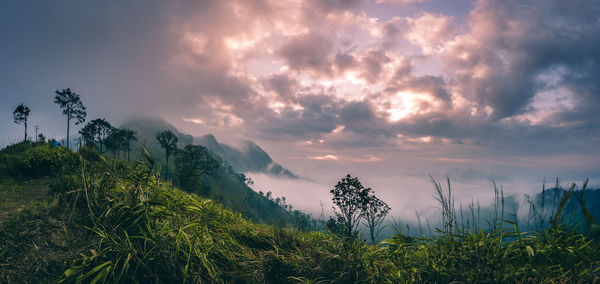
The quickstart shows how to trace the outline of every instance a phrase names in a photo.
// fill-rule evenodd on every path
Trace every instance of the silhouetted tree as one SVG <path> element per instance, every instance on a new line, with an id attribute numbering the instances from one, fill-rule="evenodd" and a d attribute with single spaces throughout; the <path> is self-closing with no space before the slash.
<path id="1" fill-rule="evenodd" d="M 125 150 L 127 151 L 127 160 L 128 162 L 130 158 L 131 142 L 137 140 L 136 136 L 136 132 L 132 130 L 128 129 L 124 129 L 120 130 L 123 131 L 124 141 Z"/>
<path id="2" fill-rule="evenodd" d="M 113 154 L 118 160 L 120 157 L 121 147 L 124 147 L 125 141 L 125 133 L 120 129 L 116 128 L 112 128 L 107 136 L 104 141 L 106 148 L 110 150 Z"/>
<path id="3" fill-rule="evenodd" d="M 35 131 L 36 142 L 38 142 L 38 135 L 39 125 L 35 125 L 34 127 Z"/>
<path id="4" fill-rule="evenodd" d="M 383 229 L 382 224 L 390 210 L 390 207 L 383 201 L 376 197 L 373 191 L 370 191 L 370 193 L 367 197 L 367 201 L 363 210 L 363 215 L 366 224 L 369 229 L 370 237 L 373 244 L 375 244 L 375 240 L 378 235 L 381 231 Z"/>
<path id="5" fill-rule="evenodd" d="M 97 141 L 99 142 L 100 148 L 100 152 L 102 153 L 104 149 L 103 150 L 104 143 L 106 139 L 112 130 L 114 129 L 110 123 L 104 119 L 98 119 L 93 120 L 97 125 Z"/>
<path id="6" fill-rule="evenodd" d="M 21 103 L 16 108 L 13 113 L 14 122 L 17 124 L 24 124 L 24 138 L 23 142 L 27 140 L 27 121 L 30 111 L 30 109 L 26 106 Z"/>
<path id="7" fill-rule="evenodd" d="M 81 138 L 86 146 L 91 147 L 96 147 L 96 142 L 95 144 L 96 136 L 96 125 L 92 123 L 88 123 L 81 129 L 80 129 L 79 133 L 81 136 Z"/>
<path id="8" fill-rule="evenodd" d="M 166 156 L 165 179 L 168 179 L 168 162 L 170 154 L 174 153 L 177 149 L 176 143 L 177 145 L 178 140 L 177 136 L 170 130 L 166 130 L 161 132 L 157 133 L 156 138 L 163 149 L 165 149 Z"/>
<path id="9" fill-rule="evenodd" d="M 120 158 L 120 151 L 127 151 L 127 158 L 129 161 L 130 142 L 136 140 L 135 133 L 133 130 L 127 129 L 112 128 L 109 133 L 104 142 L 105 146 L 109 149 L 115 154 L 117 158 Z"/>
<path id="10" fill-rule="evenodd" d="M 98 149 L 101 154 L 103 151 L 103 147 L 105 140 L 112 130 L 113 128 L 109 122 L 102 118 L 98 118 L 93 120 L 89 122 L 79 131 L 86 145 L 88 146 L 92 145 Z"/>
<path id="11" fill-rule="evenodd" d="M 69 139 L 70 124 L 71 118 L 76 120 L 75 124 L 77 125 L 84 122 L 87 114 L 86 109 L 83 104 L 81 100 L 79 95 L 67 88 L 60 91 L 58 90 L 55 91 L 56 95 L 54 98 L 54 103 L 58 104 L 62 111 L 65 116 L 67 116 L 67 148 L 70 148 Z"/>
<path id="12" fill-rule="evenodd" d="M 199 178 L 205 175 L 215 176 L 220 166 L 219 162 L 217 161 L 206 147 L 199 145 L 188 145 L 177 152 L 176 160 L 176 172 L 179 181 L 184 188 L 189 189 L 200 182 Z"/>
<path id="13" fill-rule="evenodd" d="M 333 194 L 332 202 L 338 207 L 334 209 L 337 218 L 331 218 L 329 222 L 337 222 L 342 221 L 341 227 L 343 228 L 342 230 L 346 236 L 351 237 L 355 236 L 356 230 L 360 220 L 363 215 L 363 211 L 369 199 L 368 198 L 371 188 L 365 188 L 358 179 L 357 177 L 351 177 L 349 174 L 336 184 L 334 188 L 329 192 Z"/>

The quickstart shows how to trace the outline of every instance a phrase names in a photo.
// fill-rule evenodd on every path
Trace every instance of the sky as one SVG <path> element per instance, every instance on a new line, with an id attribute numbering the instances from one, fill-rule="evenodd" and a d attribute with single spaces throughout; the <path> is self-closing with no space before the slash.
<path id="1" fill-rule="evenodd" d="M 66 134 L 66 120 L 52 101 L 54 90 L 69 88 L 80 94 L 88 110 L 88 120 L 103 116 L 116 125 L 133 116 L 161 116 L 184 132 L 199 136 L 210 132 L 229 144 L 245 139 L 253 140 L 282 165 L 314 182 L 281 180 L 255 174 L 255 186 L 288 197 L 302 208 L 318 209 L 318 200 L 328 200 L 328 191 L 346 172 L 358 177 L 401 214 L 429 208 L 433 192 L 426 176 L 451 177 L 461 199 L 490 197 L 493 178 L 509 193 L 538 192 L 543 181 L 553 181 L 557 176 L 566 183 L 591 178 L 591 185 L 600 185 L 600 4 L 597 0 L 566 1 L 558 0 L 523 1 L 461 0 L 345 0 L 91 1 L 0 1 L 0 115 L 1 146 L 22 139 L 22 127 L 12 122 L 12 111 L 20 102 L 30 107 L 30 135 L 35 124 L 48 137 L 63 138 Z"/>

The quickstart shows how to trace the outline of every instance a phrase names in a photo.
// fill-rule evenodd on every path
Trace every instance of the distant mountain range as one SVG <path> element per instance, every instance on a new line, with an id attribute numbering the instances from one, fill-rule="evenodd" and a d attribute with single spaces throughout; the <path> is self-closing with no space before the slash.
<path id="1" fill-rule="evenodd" d="M 181 132 L 171 124 L 161 118 L 134 118 L 124 122 L 120 127 L 135 130 L 139 142 L 147 148 L 151 154 L 160 153 L 161 149 L 155 138 L 157 132 L 166 130 L 170 130 L 177 135 L 179 140 L 178 147 L 183 147 L 189 144 L 193 144 L 205 146 L 214 153 L 220 156 L 231 165 L 234 170 L 238 172 L 249 172 L 262 173 L 289 178 L 298 178 L 298 176 L 275 161 L 259 146 L 252 141 L 246 140 L 242 142 L 242 146 L 238 148 L 219 142 L 215 136 L 210 133 L 200 137 L 195 137 Z M 159 157 L 165 156 L 158 154 Z"/>

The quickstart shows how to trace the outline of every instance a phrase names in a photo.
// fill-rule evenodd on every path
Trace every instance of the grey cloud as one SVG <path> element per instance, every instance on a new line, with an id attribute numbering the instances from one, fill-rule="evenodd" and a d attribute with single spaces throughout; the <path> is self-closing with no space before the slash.
<path id="1" fill-rule="evenodd" d="M 291 68 L 298 71 L 305 70 L 311 71 L 320 74 L 331 74 L 331 66 L 329 62 L 329 54 L 332 52 L 334 45 L 332 38 L 318 33 L 313 32 L 308 34 L 291 37 L 280 47 L 277 53 L 284 58 Z"/>
<path id="2" fill-rule="evenodd" d="M 412 63 L 409 59 L 403 58 L 401 62 L 394 73 L 390 83 L 393 84 L 400 80 L 404 79 L 406 77 L 411 74 L 414 69 Z"/>
<path id="3" fill-rule="evenodd" d="M 319 137 L 320 134 L 328 133 L 335 129 L 339 123 L 338 109 L 339 102 L 334 100 L 331 96 L 320 94 L 316 95 L 306 95 L 298 97 L 298 102 L 304 108 L 300 110 L 295 110 L 289 107 L 282 110 L 280 114 L 276 115 L 267 120 L 265 124 L 259 126 L 263 133 L 270 138 L 276 137 L 281 140 L 280 134 L 296 137 Z"/>
<path id="4" fill-rule="evenodd" d="M 380 74 L 382 73 L 383 65 L 391 60 L 383 51 L 379 51 L 371 50 L 363 57 L 361 61 L 363 69 L 362 76 L 364 78 L 370 83 L 372 84 L 380 80 Z"/>
<path id="5" fill-rule="evenodd" d="M 584 66 L 597 66 L 599 61 L 600 39 L 596 35 L 600 34 L 600 19 L 591 17 L 590 11 L 599 12 L 600 5 L 593 1 L 534 1 L 523 6 L 509 1 L 477 1 L 476 7 L 469 16 L 469 24 L 471 28 L 469 43 L 458 41 L 458 47 L 445 62 L 450 72 L 454 74 L 452 82 L 483 105 L 492 107 L 496 118 L 510 117 L 527 111 L 527 106 L 538 91 L 545 86 L 537 81 L 537 76 L 553 68 L 560 66 L 568 70 L 567 74 L 589 74 Z M 468 59 L 457 57 L 464 52 L 470 55 Z M 568 76 L 562 79 L 568 80 Z"/>
<path id="6" fill-rule="evenodd" d="M 382 30 L 383 30 L 384 40 L 382 45 L 384 49 L 388 49 L 392 48 L 397 45 L 399 41 L 402 37 L 403 33 L 406 29 L 401 23 L 400 18 L 393 18 L 393 19 L 385 23 Z"/>
<path id="7" fill-rule="evenodd" d="M 334 11 L 354 9 L 364 2 L 363 0 L 309 0 L 310 6 L 316 8 L 314 12 L 320 11 L 320 10 L 328 12 L 330 11 Z"/>
<path id="8" fill-rule="evenodd" d="M 395 82 L 386 88 L 386 92 L 393 92 L 407 89 L 416 92 L 422 92 L 430 94 L 437 99 L 443 102 L 451 105 L 452 101 L 445 82 L 443 78 L 438 76 L 424 75 L 426 76 L 412 76 L 404 75 L 407 71 L 400 69 L 396 71 L 395 77 L 399 77 L 403 78 Z"/>
<path id="9" fill-rule="evenodd" d="M 376 136 L 388 137 L 392 135 L 392 131 L 387 124 L 384 119 L 377 115 L 372 103 L 368 101 L 354 101 L 344 104 L 340 110 L 340 119 L 345 127 L 344 131 L 350 131 L 367 136 L 373 140 Z"/>
<path id="10" fill-rule="evenodd" d="M 335 55 L 334 63 L 336 67 L 339 72 L 343 72 L 347 70 L 356 66 L 358 62 L 357 61 L 353 55 L 348 53 L 339 53 Z"/>
<path id="11" fill-rule="evenodd" d="M 285 74 L 277 74 L 270 76 L 264 80 L 264 84 L 267 88 L 269 90 L 275 91 L 281 98 L 288 99 L 292 98 L 299 87 L 298 81 L 294 79 Z"/>

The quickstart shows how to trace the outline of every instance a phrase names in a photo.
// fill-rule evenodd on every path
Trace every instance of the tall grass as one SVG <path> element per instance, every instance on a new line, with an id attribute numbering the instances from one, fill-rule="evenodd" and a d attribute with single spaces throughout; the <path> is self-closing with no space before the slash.
<path id="1" fill-rule="evenodd" d="M 292 228 L 255 224 L 214 201 L 181 191 L 161 179 L 153 158 L 145 154 L 145 161 L 129 164 L 101 157 L 82 155 L 77 173 L 60 177 L 63 181 L 53 181 L 53 196 L 22 213 L 13 223 L 10 234 L 0 234 L 23 249 L 30 246 L 31 239 L 18 231 L 25 226 L 35 227 L 35 221 L 62 218 L 64 229 L 48 229 L 43 226 L 27 234 L 36 234 L 35 242 L 42 243 L 50 237 L 73 241 L 73 251 L 80 254 L 61 265 L 51 262 L 42 262 L 27 276 L 28 282 L 42 282 L 52 276 L 61 283 L 358 283 L 541 283 L 592 283 L 600 279 L 600 244 L 593 234 L 597 224 L 589 212 L 583 214 L 591 219 L 588 232 L 579 232 L 573 227 L 564 224 L 568 201 L 574 196 L 583 203 L 586 183 L 579 192 L 575 184 L 565 191 L 557 190 L 551 202 L 542 206 L 535 202 L 529 219 L 545 226 L 522 232 L 517 213 L 505 209 L 504 194 L 501 186 L 493 185 L 494 203 L 489 218 L 484 217 L 478 202 L 472 201 L 464 208 L 461 204 L 456 208 L 450 181 L 446 179 L 446 188 L 432 176 L 433 191 L 441 209 L 440 228 L 432 228 L 428 219 L 422 224 L 418 214 L 420 234 L 428 230 L 431 236 L 413 237 L 406 235 L 400 222 L 395 224 L 396 235 L 376 245 L 368 245 L 365 241 L 321 232 L 303 232 Z M 31 257 L 0 243 L 0 257 Z M 0 280 L 18 280 L 16 270 L 5 271 L 3 265 Z M 52 256 L 41 254 L 39 258 L 48 259 Z"/>
<path id="2" fill-rule="evenodd" d="M 600 260 L 598 243 L 560 223 L 567 200 L 574 194 L 576 185 L 571 185 L 564 195 L 557 194 L 555 205 L 546 203 L 539 208 L 551 208 L 554 213 L 535 211 L 531 214 L 533 219 L 552 225 L 535 231 L 521 232 L 516 212 L 507 214 L 502 187 L 493 183 L 494 197 L 492 213 L 485 227 L 481 226 L 480 205 L 470 202 L 468 215 L 462 211 L 457 214 L 450 181 L 446 179 L 447 189 L 443 188 L 438 179 L 430 178 L 441 210 L 441 226 L 433 237 L 414 238 L 403 235 L 401 225 L 396 224 L 396 235 L 377 246 L 371 246 L 359 239 L 348 239 L 334 234 L 304 233 L 278 227 L 256 225 L 211 201 L 178 191 L 154 176 L 148 165 L 142 179 L 119 181 L 114 189 L 104 189 L 107 200 L 94 228 L 90 228 L 98 237 L 98 246 L 82 258 L 74 261 L 58 282 L 82 281 L 119 282 L 143 281 L 148 282 L 201 282 L 340 283 L 473 282 L 557 282 L 562 283 L 596 281 L 600 278 Z M 548 220 L 541 220 L 537 214 L 549 215 Z"/>

